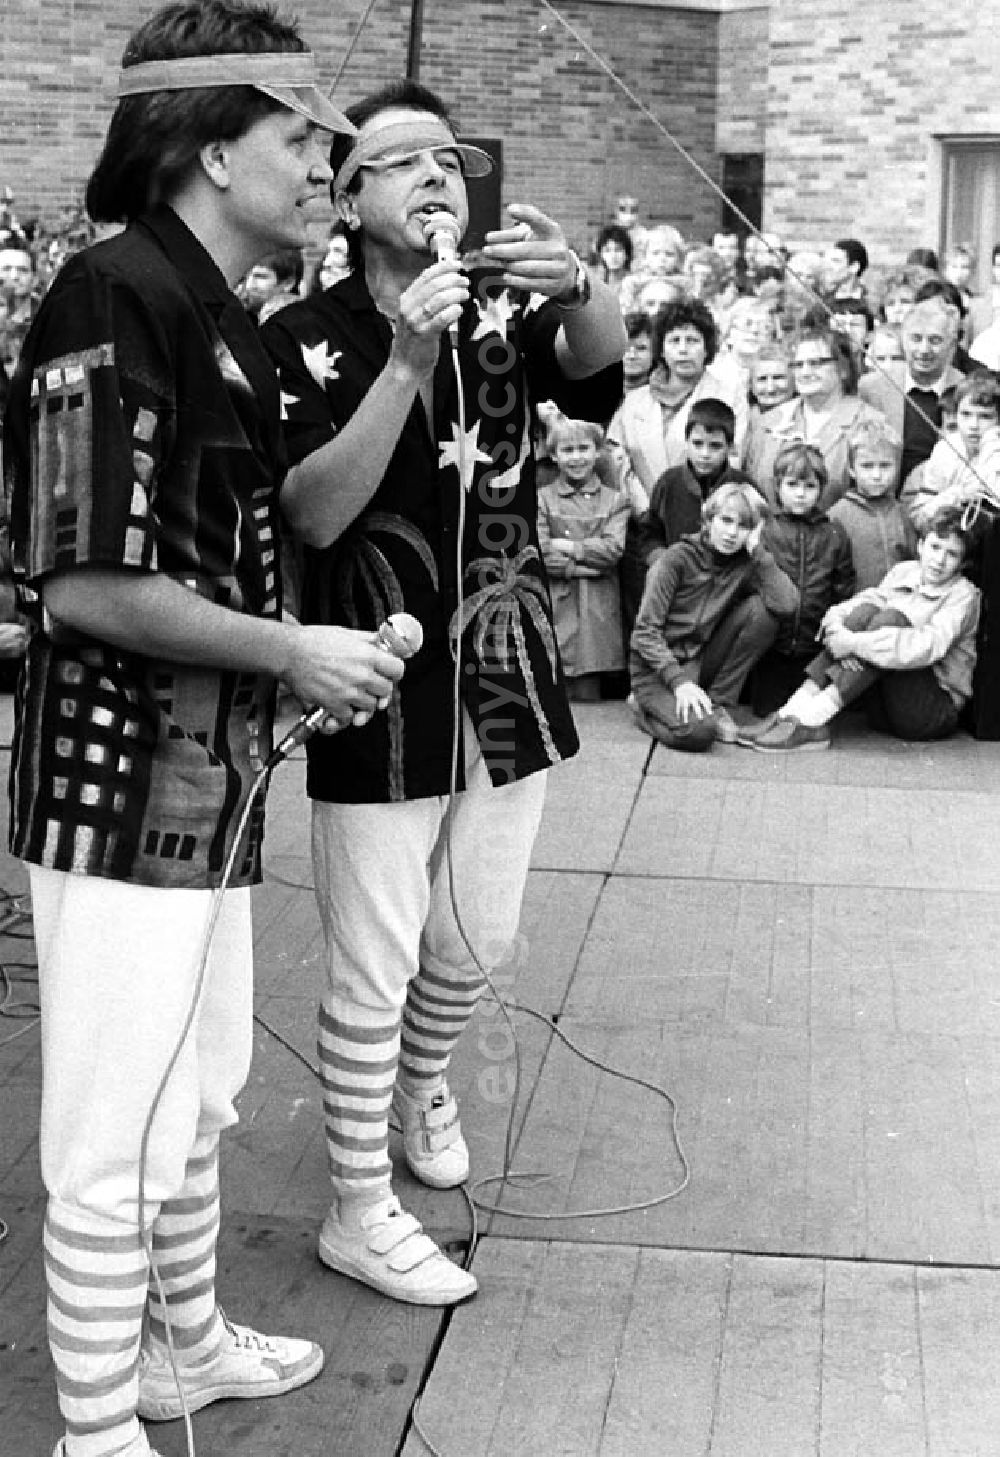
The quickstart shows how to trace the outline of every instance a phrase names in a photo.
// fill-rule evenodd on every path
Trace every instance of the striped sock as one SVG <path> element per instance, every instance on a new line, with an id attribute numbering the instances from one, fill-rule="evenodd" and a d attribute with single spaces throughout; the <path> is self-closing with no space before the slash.
<path id="1" fill-rule="evenodd" d="M 153 1254 L 166 1297 L 172 1337 L 179 1360 L 192 1366 L 210 1358 L 217 1352 L 223 1331 L 215 1299 L 216 1246 L 220 1223 L 219 1162 L 219 1137 L 216 1133 L 198 1138 L 186 1165 L 184 1183 L 178 1195 L 162 1204 L 153 1226 L 152 1243 Z M 163 1307 L 152 1271 L 149 1284 L 149 1340 L 164 1347 L 167 1342 Z"/>
<path id="2" fill-rule="evenodd" d="M 388 1153 L 388 1118 L 399 1055 L 399 1020 L 375 1026 L 363 1026 L 356 1007 L 336 1006 L 331 997 L 324 997 L 320 1008 L 318 1048 L 324 1093 L 325 1126 L 330 1175 L 339 1200 L 369 1205 L 378 1202 L 390 1193 L 391 1166 Z"/>
<path id="3" fill-rule="evenodd" d="M 423 965 L 409 986 L 402 1022 L 400 1064 L 401 1078 L 408 1091 L 418 1093 L 432 1089 L 445 1075 L 451 1055 L 478 1002 L 486 983 L 478 972 L 470 972 L 436 962 L 433 970 Z"/>
<path id="4" fill-rule="evenodd" d="M 139 1233 L 50 1198 L 44 1226 L 44 1255 L 48 1294 L 48 1334 L 55 1370 L 59 1405 L 66 1424 L 68 1453 L 75 1457 L 101 1457 L 120 1452 L 139 1439 L 141 1430 L 136 1414 L 138 1391 L 137 1363 L 147 1291 L 148 1268 Z"/>

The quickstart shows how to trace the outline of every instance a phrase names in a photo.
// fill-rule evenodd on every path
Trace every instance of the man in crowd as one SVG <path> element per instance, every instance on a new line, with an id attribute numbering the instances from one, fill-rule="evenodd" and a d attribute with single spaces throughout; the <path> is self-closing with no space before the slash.
<path id="1" fill-rule="evenodd" d="M 902 484 L 916 466 L 927 459 L 937 442 L 942 419 L 942 394 L 961 380 L 962 375 L 951 363 L 959 335 L 959 311 L 939 295 L 919 301 L 910 308 L 903 321 L 901 332 L 904 363 L 887 365 L 884 371 L 867 373 L 858 385 L 861 397 L 880 410 L 903 441 L 900 480 Z"/>

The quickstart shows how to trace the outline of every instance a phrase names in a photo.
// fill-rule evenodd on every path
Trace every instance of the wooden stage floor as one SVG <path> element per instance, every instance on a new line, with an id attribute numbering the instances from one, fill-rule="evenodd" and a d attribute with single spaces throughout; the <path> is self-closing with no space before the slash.
<path id="1" fill-rule="evenodd" d="M 220 1296 L 234 1318 L 322 1340 L 328 1365 L 312 1386 L 275 1402 L 222 1404 L 195 1417 L 198 1457 L 558 1457 L 998 1457 L 1000 1431 L 1000 746 L 965 739 L 928 747 L 891 743 L 846 720 L 830 753 L 769 758 L 732 746 L 693 758 L 650 747 L 619 703 L 579 706 L 583 754 L 552 774 L 516 949 L 497 981 L 507 999 L 544 1015 L 592 1058 L 666 1089 L 676 1101 L 679 1154 L 666 1099 L 576 1058 L 548 1026 L 521 1010 L 511 1013 L 523 1064 L 511 1167 L 530 1176 L 503 1189 L 504 1214 L 479 1213 L 478 1299 L 451 1314 L 396 1305 L 318 1265 L 314 1239 L 328 1201 L 318 1083 L 288 1044 L 314 1063 L 314 1014 L 321 976 L 320 933 L 312 899 L 302 760 L 279 769 L 271 790 L 265 883 L 255 895 L 258 1027 L 239 1127 L 224 1142 Z M 0 1018 L 0 1214 L 10 1229 L 0 1246 L 0 1457 L 47 1457 L 59 1428 L 44 1332 L 36 1126 L 40 1076 L 37 1026 Z M 477 1180 L 501 1173 L 514 1078 L 514 1033 L 494 1004 L 482 1003 L 457 1055 L 453 1079 Z M 397 1192 L 458 1259 L 468 1246 L 470 1213 L 463 1195 L 422 1189 L 400 1168 Z M 0 940 L 16 1001 L 30 1001 L 29 942 Z M 150 1430 L 161 1457 L 184 1457 L 184 1430 L 178 1423 Z M 24 869 L 3 857 L 0 886 L 23 891 Z M 487 1205 L 501 1192 L 493 1182 L 477 1190 Z"/>

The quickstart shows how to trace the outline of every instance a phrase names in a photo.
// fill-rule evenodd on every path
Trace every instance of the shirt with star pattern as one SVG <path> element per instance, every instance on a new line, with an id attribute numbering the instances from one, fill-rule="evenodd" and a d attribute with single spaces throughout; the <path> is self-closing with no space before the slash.
<path id="1" fill-rule="evenodd" d="M 312 739 L 308 746 L 308 791 L 313 798 L 333 802 L 383 802 L 448 794 L 450 780 L 456 648 L 461 701 L 475 729 L 493 784 L 510 782 L 567 758 L 578 750 L 553 628 L 548 583 L 538 544 L 531 403 L 569 388 L 556 362 L 554 343 L 560 315 L 546 300 L 508 289 L 489 272 L 472 271 L 470 300 L 460 322 L 457 350 L 464 400 L 463 416 L 449 343 L 443 340 L 433 382 L 433 423 L 419 396 L 410 411 L 382 481 L 365 509 L 334 544 L 323 550 L 305 549 L 303 608 L 305 620 L 371 629 L 397 610 L 412 613 L 423 625 L 424 641 L 387 708 L 363 728 Z M 389 359 L 392 325 L 377 310 L 360 272 L 281 312 L 261 332 L 279 371 L 287 451 L 292 466 L 321 448 L 349 421 Z M 457 542 L 463 501 L 465 516 L 459 575 Z"/>
<path id="2" fill-rule="evenodd" d="M 58 275 L 29 333 L 11 387 L 4 432 L 5 482 L 10 503 L 13 564 L 24 602 L 40 624 L 29 647 L 19 695 L 10 775 L 11 849 L 27 861 L 59 870 L 162 887 L 208 888 L 219 884 L 247 791 L 271 750 L 273 684 L 255 675 L 154 660 L 60 627 L 41 612 L 37 589 L 47 576 L 91 567 L 168 576 L 215 604 L 261 617 L 280 616 L 276 493 L 284 472 L 277 379 L 253 325 L 209 255 L 173 211 L 164 208 L 73 258 Z M 259 880 L 263 808 L 256 803 L 235 857 L 232 885 Z"/>

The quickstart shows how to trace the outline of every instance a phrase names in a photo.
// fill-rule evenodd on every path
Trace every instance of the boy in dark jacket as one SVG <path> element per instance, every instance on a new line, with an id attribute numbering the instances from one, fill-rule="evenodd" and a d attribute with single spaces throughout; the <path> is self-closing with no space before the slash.
<path id="1" fill-rule="evenodd" d="M 850 540 L 856 580 L 855 590 L 860 591 L 877 586 L 894 566 L 917 556 L 917 533 L 904 506 L 897 498 L 902 442 L 886 421 L 865 420 L 858 423 L 848 437 L 848 467 L 851 483 L 848 493 L 829 509 L 830 520 L 842 525 Z"/>
<path id="2" fill-rule="evenodd" d="M 759 540 L 766 504 L 752 485 L 727 483 L 711 494 L 702 509 L 702 530 L 671 545 L 651 567 L 631 640 L 630 667 L 633 695 L 631 701 L 638 725 L 669 747 L 695 752 L 708 750 L 715 741 L 736 742 L 738 730 L 731 714 L 749 670 L 775 638 L 780 620 L 792 617 L 798 605 L 797 589 Z"/>
<path id="3" fill-rule="evenodd" d="M 703 503 L 717 487 L 727 482 L 752 483 L 750 477 L 729 463 L 735 436 L 735 414 L 728 404 L 713 397 L 705 397 L 692 404 L 685 429 L 685 460 L 683 464 L 669 468 L 654 482 L 648 508 L 641 518 L 638 527 L 639 544 L 647 570 L 673 542 L 700 529 Z"/>
<path id="4" fill-rule="evenodd" d="M 805 668 L 816 652 L 816 634 L 829 607 L 851 596 L 856 586 L 850 543 L 845 530 L 817 506 L 829 479 L 821 451 L 803 442 L 790 442 L 779 451 L 774 464 L 774 495 L 779 507 L 764 529 L 765 543 L 778 564 L 796 585 L 800 599 L 796 610 L 780 627 L 773 644 L 754 670 L 752 700 L 755 714 L 769 713 L 784 701 L 793 687 L 800 683 Z"/>

